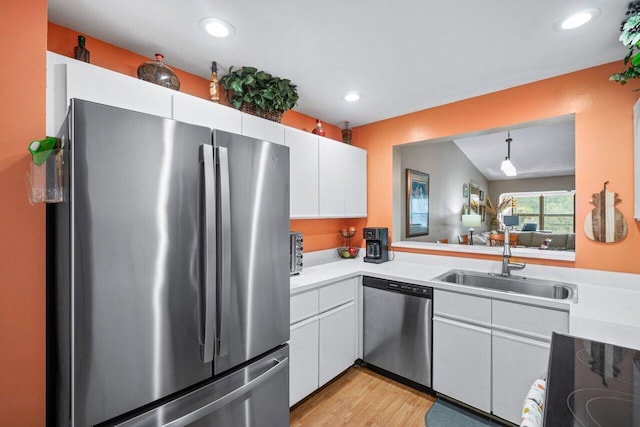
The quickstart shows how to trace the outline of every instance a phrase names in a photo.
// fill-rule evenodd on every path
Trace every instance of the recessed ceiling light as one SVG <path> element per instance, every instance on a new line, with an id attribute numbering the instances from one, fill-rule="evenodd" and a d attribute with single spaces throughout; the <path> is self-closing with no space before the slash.
<path id="1" fill-rule="evenodd" d="M 361 95 L 359 93 L 355 92 L 349 92 L 344 96 L 344 100 L 349 102 L 353 102 L 358 101 L 361 97 Z"/>
<path id="2" fill-rule="evenodd" d="M 209 34 L 214 37 L 221 38 L 226 38 L 232 36 L 235 32 L 234 27 L 228 22 L 222 19 L 218 18 L 205 18 L 200 21 L 200 26 L 203 30 Z"/>
<path id="3" fill-rule="evenodd" d="M 556 30 L 569 30 L 577 28 L 591 21 L 597 17 L 600 13 L 600 9 L 594 8 L 589 8 L 576 13 L 569 16 L 565 18 L 555 25 Z"/>

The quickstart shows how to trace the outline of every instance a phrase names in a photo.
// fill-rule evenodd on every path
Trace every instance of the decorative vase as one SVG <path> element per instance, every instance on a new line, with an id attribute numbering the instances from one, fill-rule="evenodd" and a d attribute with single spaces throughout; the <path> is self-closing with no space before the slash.
<path id="1" fill-rule="evenodd" d="M 164 56 L 158 52 L 155 55 L 156 61 L 148 61 L 140 65 L 137 70 L 137 74 L 139 79 L 150 82 L 165 87 L 176 90 L 179 90 L 180 86 L 180 81 L 174 72 L 163 63 Z"/>
<path id="2" fill-rule="evenodd" d="M 492 217 L 489 223 L 490 225 L 490 229 L 493 230 L 499 230 L 501 227 L 501 222 L 496 215 L 495 217 Z"/>
<path id="3" fill-rule="evenodd" d="M 78 34 L 78 45 L 74 49 L 74 55 L 75 59 L 83 61 L 89 64 L 90 60 L 90 53 L 86 46 L 86 41 L 84 36 Z"/>
<path id="4" fill-rule="evenodd" d="M 318 119 L 316 119 L 316 124 L 313 130 L 312 131 L 313 134 L 316 134 L 320 136 L 325 136 L 326 134 L 325 130 L 322 128 L 322 124 L 320 120 Z"/>

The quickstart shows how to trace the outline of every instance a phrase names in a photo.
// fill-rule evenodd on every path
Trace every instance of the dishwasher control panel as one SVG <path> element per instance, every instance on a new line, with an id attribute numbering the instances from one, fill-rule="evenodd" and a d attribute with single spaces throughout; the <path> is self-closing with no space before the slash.
<path id="1" fill-rule="evenodd" d="M 386 280 L 365 276 L 363 279 L 363 285 L 366 286 L 384 290 L 400 292 L 406 294 L 427 298 L 432 298 L 433 292 L 433 288 L 429 287 Z"/>

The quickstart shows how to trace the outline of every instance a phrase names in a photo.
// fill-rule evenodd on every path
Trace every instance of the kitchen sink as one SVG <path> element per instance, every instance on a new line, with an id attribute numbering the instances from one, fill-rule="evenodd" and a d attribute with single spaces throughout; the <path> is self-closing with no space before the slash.
<path id="1" fill-rule="evenodd" d="M 554 281 L 538 279 L 534 279 L 518 276 L 503 277 L 495 274 L 461 270 L 451 270 L 444 274 L 435 278 L 434 280 L 443 282 L 504 292 L 518 294 L 561 300 L 568 300 L 576 298 L 577 289 L 575 285 Z"/>

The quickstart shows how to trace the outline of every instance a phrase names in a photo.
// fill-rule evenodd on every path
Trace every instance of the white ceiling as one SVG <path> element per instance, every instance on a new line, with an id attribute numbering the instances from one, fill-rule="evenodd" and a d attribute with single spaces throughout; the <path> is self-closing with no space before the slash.
<path id="1" fill-rule="evenodd" d="M 242 0 L 228 1 L 206 0 L 49 0 L 49 21 L 151 58 L 155 52 L 163 53 L 167 64 L 206 78 L 210 77 L 210 63 L 214 60 L 221 64 L 221 76 L 232 66 L 253 66 L 297 83 L 300 99 L 295 110 L 337 125 L 347 121 L 356 126 L 622 59 L 627 52 L 617 40 L 628 0 L 323 0 Z M 595 21 L 570 32 L 558 32 L 552 28 L 563 16 L 589 7 L 598 7 L 602 12 Z M 224 40 L 211 38 L 198 27 L 199 19 L 212 16 L 229 20 L 237 31 L 232 38 Z M 343 94 L 353 90 L 361 92 L 362 100 L 351 104 L 342 100 Z"/>
<path id="2" fill-rule="evenodd" d="M 467 137 L 455 138 L 454 142 L 476 167 L 489 181 L 575 175 L 575 133 L 573 116 L 565 116 L 531 124 L 520 125 L 514 128 L 497 130 Z M 507 145 L 506 140 L 509 131 L 511 138 L 511 160 L 517 171 L 517 177 L 507 177 L 500 169 L 501 162 L 507 154 Z"/>

